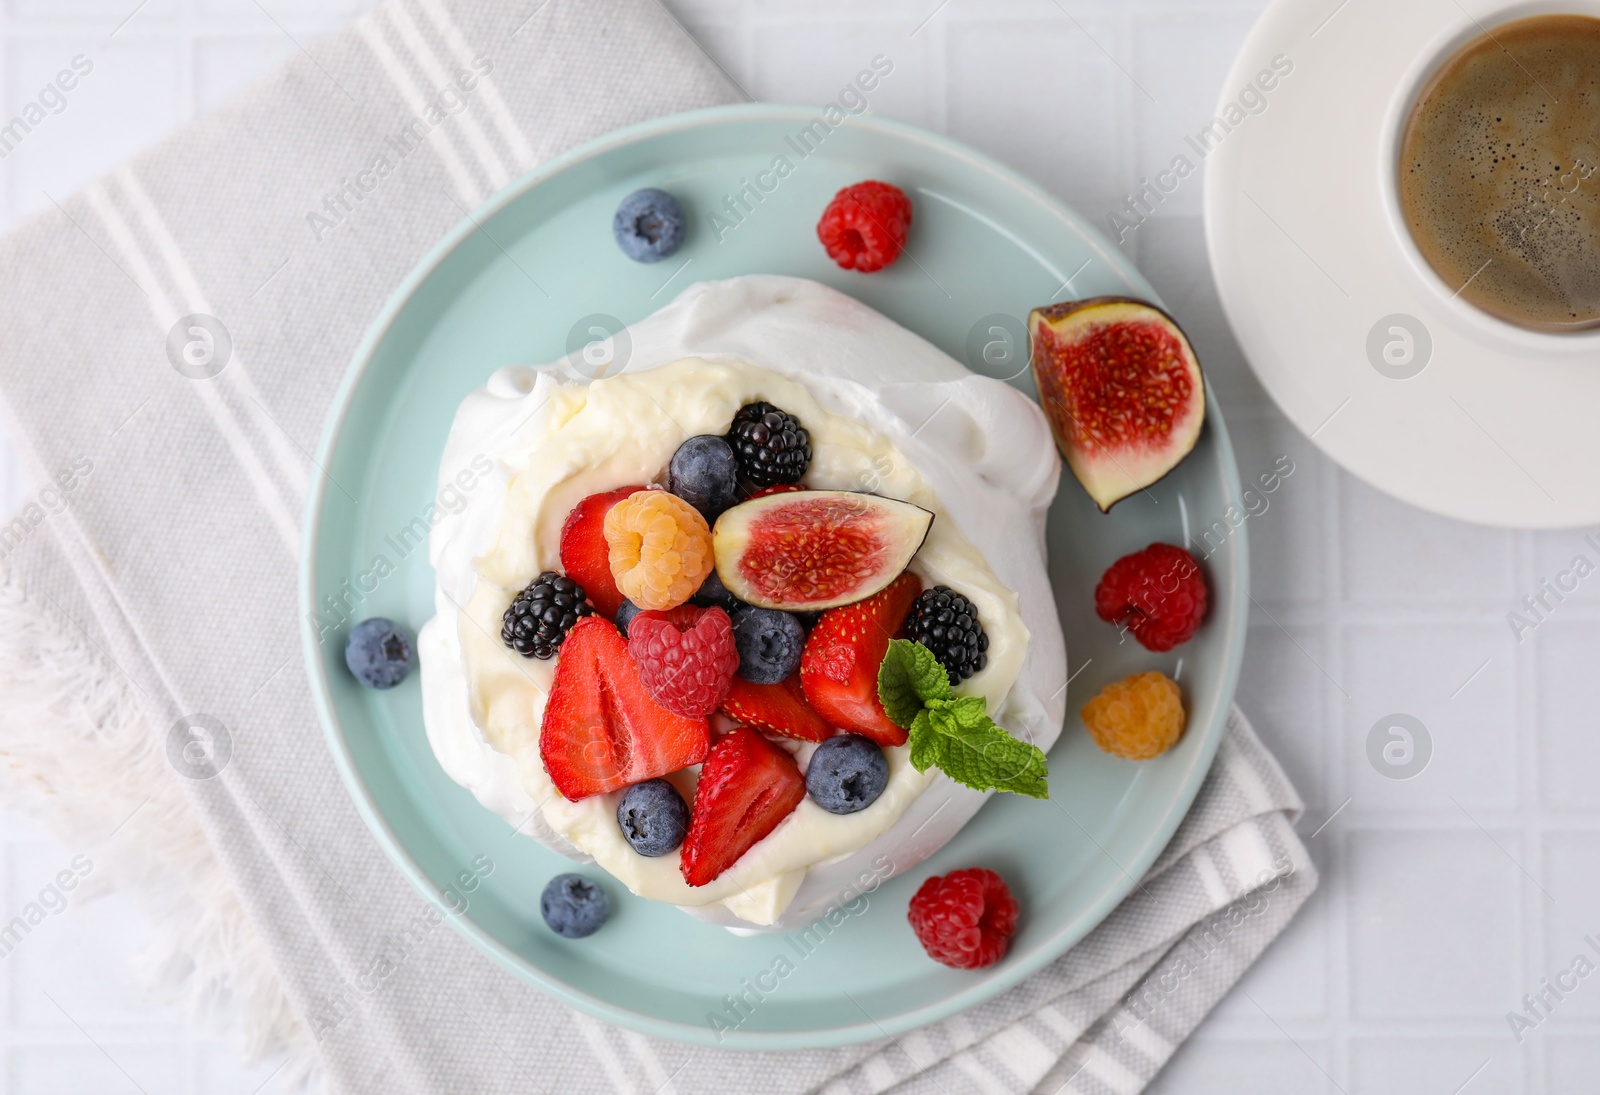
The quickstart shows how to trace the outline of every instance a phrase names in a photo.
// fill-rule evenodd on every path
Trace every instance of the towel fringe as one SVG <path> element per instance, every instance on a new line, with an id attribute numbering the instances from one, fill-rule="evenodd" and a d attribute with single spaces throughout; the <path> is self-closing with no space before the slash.
<path id="1" fill-rule="evenodd" d="M 184 1001 L 190 1013 L 215 1027 L 238 1027 L 251 1061 L 282 1051 L 289 1056 L 280 1074 L 299 1087 L 324 1088 L 315 1042 L 291 1005 L 277 973 L 200 826 L 197 815 L 127 679 L 46 608 L 29 600 L 7 570 L 0 580 L 0 796 L 73 844 L 104 858 L 84 882 L 91 897 L 118 888 L 138 895 L 158 929 L 158 939 L 135 959 L 135 968 L 151 989 Z"/>

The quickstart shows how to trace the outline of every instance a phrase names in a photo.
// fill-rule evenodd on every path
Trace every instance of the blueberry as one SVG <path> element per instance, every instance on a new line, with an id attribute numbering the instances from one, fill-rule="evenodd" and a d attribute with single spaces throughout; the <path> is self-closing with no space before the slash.
<path id="1" fill-rule="evenodd" d="M 823 809 L 836 814 L 850 814 L 869 807 L 882 793 L 888 781 L 888 762 L 881 748 L 869 739 L 854 734 L 842 734 L 822 742 L 812 754 L 806 773 L 806 785 L 809 796 Z"/>
<path id="2" fill-rule="evenodd" d="M 553 877 L 543 891 L 540 902 L 541 912 L 546 924 L 556 933 L 567 938 L 583 938 L 599 930 L 609 916 L 609 901 L 604 891 L 593 881 L 574 873 L 566 873 Z"/>
<path id="3" fill-rule="evenodd" d="M 690 818 L 689 808 L 675 787 L 664 778 L 656 778 L 631 786 L 624 794 L 617 808 L 617 821 L 625 838 L 635 851 L 644 856 L 653 857 L 664 855 L 680 846 L 686 835 Z"/>
<path id="4" fill-rule="evenodd" d="M 616 613 L 614 620 L 615 625 L 625 638 L 628 634 L 628 624 L 642 611 L 636 604 L 624 598 Z"/>
<path id="5" fill-rule="evenodd" d="M 668 491 L 691 504 L 710 522 L 736 501 L 738 489 L 738 463 L 732 449 L 722 437 L 711 435 L 699 435 L 690 438 L 680 445 L 671 459 L 668 470 Z"/>
<path id="6" fill-rule="evenodd" d="M 725 586 L 714 568 L 702 583 L 691 599 L 691 603 L 701 607 L 721 607 L 730 612 L 742 604 Z"/>
<path id="7" fill-rule="evenodd" d="M 659 261 L 675 253 L 681 245 L 685 234 L 685 218 L 676 200 L 666 192 L 652 187 L 630 193 L 620 204 L 613 218 L 614 235 L 620 248 L 629 258 L 646 263 Z"/>
<path id="8" fill-rule="evenodd" d="M 344 653 L 347 666 L 360 682 L 374 689 L 389 689 L 403 681 L 416 664 L 415 648 L 410 635 L 387 618 L 369 618 L 353 628 L 347 639 Z"/>
<path id="9" fill-rule="evenodd" d="M 731 615 L 736 646 L 740 659 L 739 674 L 750 682 L 760 684 L 776 684 L 786 679 L 798 669 L 806 637 L 804 628 L 795 616 L 787 612 L 745 605 L 735 608 Z"/>

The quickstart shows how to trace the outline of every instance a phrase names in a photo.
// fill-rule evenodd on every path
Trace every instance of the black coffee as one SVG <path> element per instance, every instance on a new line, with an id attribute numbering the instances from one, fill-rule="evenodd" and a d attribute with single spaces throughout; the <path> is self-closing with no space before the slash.
<path id="1" fill-rule="evenodd" d="M 1399 159 L 1399 205 L 1417 246 L 1437 274 L 1464 299 L 1501 319 L 1535 329 L 1568 330 L 1600 324 L 1600 19 L 1570 14 L 1526 18 L 1490 30 L 1452 56 L 1423 89 L 1406 123 Z"/>

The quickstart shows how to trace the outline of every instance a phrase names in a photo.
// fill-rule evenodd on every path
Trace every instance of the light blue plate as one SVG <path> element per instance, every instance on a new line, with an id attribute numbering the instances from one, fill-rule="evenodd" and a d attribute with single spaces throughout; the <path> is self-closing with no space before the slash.
<path id="1" fill-rule="evenodd" d="M 340 640 L 321 644 L 309 622 L 303 631 L 310 676 L 331 749 L 359 808 L 402 872 L 445 911 L 468 907 L 449 921 L 499 962 L 561 1000 L 623 1026 L 678 1040 L 762 1049 L 829 1046 L 898 1034 L 986 1000 L 1056 958 L 1106 917 L 1153 861 L 1192 802 L 1219 741 L 1239 670 L 1248 601 L 1244 530 L 1223 538 L 1204 564 L 1215 605 L 1199 636 L 1171 656 L 1152 655 L 1093 616 L 1092 587 L 1119 555 L 1220 522 L 1241 493 L 1228 436 L 1214 402 L 1198 449 L 1162 483 L 1102 516 L 1068 473 L 1050 516 L 1051 569 L 1072 666 L 1068 724 L 1051 757 L 1051 802 L 998 796 L 934 858 L 876 890 L 814 948 L 783 936 L 738 937 L 632 895 L 603 875 L 615 912 L 603 931 L 585 941 L 564 941 L 542 925 L 537 900 L 546 880 L 573 865 L 517 833 L 444 775 L 426 744 L 416 676 L 386 694 L 361 689 L 344 669 Z M 550 361 L 566 353 L 575 321 L 599 312 L 633 323 L 695 281 L 764 271 L 814 278 L 854 295 L 975 368 L 1030 389 L 1023 345 L 1006 345 L 1031 307 L 1070 297 L 1118 292 L 1155 299 L 1148 283 L 1084 220 L 1008 169 L 946 138 L 869 117 L 851 118 L 801 156 L 796 137 L 816 116 L 812 109 L 751 104 L 686 114 L 623 130 L 559 158 L 508 188 L 450 234 L 402 286 L 356 355 L 327 426 L 307 515 L 301 595 L 307 619 L 326 594 L 362 590 L 356 616 L 387 615 L 416 629 L 432 614 L 433 574 L 423 549 L 404 550 L 399 535 L 433 500 L 437 461 L 458 403 L 501 365 Z M 1005 960 L 984 972 L 955 972 L 927 959 L 905 922 L 908 898 L 925 877 L 972 864 L 999 869 L 1023 905 L 1021 927 Z M 1178 670 L 1191 714 L 1186 735 L 1170 754 L 1141 766 L 1104 756 L 1087 737 L 1075 711 L 1105 683 L 1141 669 Z M 821 210 L 839 187 L 867 178 L 891 180 L 912 195 L 916 216 L 906 258 L 880 274 L 843 272 L 824 255 L 813 230 Z M 690 216 L 689 239 L 675 258 L 652 266 L 627 261 L 611 240 L 611 215 L 621 197 L 644 185 L 670 189 Z M 783 156 L 792 169 L 731 228 L 714 232 L 709 215 Z M 720 1044 L 710 1016 L 729 1018 L 725 999 L 752 986 L 764 997 Z M 458 879 L 480 856 L 493 869 L 466 894 Z"/>

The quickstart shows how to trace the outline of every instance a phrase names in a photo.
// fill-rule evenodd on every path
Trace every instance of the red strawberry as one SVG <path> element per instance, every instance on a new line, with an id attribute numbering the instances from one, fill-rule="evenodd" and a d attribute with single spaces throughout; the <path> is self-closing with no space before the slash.
<path id="1" fill-rule="evenodd" d="M 754 684 L 735 674 L 732 686 L 722 704 L 722 711 L 732 719 L 756 729 L 804 741 L 821 742 L 834 735 L 835 730 L 809 706 L 799 677 L 797 673 L 786 680 L 776 684 Z"/>
<path id="2" fill-rule="evenodd" d="M 803 652 L 800 673 L 805 695 L 812 708 L 831 725 L 859 734 L 887 747 L 905 744 L 908 732 L 889 720 L 877 695 L 878 673 L 891 639 L 899 632 L 920 590 L 920 580 L 907 571 L 883 590 L 864 600 L 825 612 L 811 632 Z"/>
<path id="3" fill-rule="evenodd" d="M 574 801 L 666 775 L 704 760 L 709 748 L 709 725 L 704 718 L 688 718 L 665 710 L 651 698 L 619 632 L 612 624 L 596 617 L 585 617 L 572 627 L 562 645 L 541 728 L 539 752 L 555 786 L 566 799 Z"/>
<path id="4" fill-rule="evenodd" d="M 629 622 L 628 650 L 639 666 L 641 677 L 654 700 L 670 711 L 691 717 L 706 717 L 721 705 L 740 662 L 728 614 L 721 607 L 702 608 L 686 605 L 665 612 L 645 611 Z"/>
<path id="5" fill-rule="evenodd" d="M 746 852 L 775 829 L 806 796 L 805 781 L 793 757 L 752 730 L 741 726 L 720 739 L 703 762 L 695 792 L 689 829 L 682 846 L 680 869 L 689 886 L 704 886 L 717 878 Z"/>
<path id="6" fill-rule="evenodd" d="M 642 486 L 627 486 L 616 490 L 587 497 L 567 515 L 561 531 L 559 553 L 565 574 L 581 585 L 594 609 L 607 619 L 613 619 L 623 599 L 610 569 L 609 552 L 603 529 L 605 516 L 614 505 L 634 493 L 646 489 Z"/>

